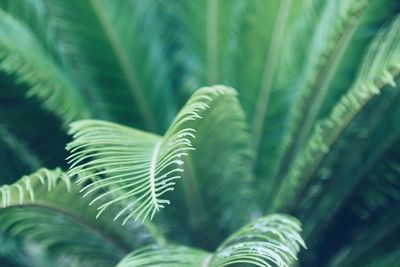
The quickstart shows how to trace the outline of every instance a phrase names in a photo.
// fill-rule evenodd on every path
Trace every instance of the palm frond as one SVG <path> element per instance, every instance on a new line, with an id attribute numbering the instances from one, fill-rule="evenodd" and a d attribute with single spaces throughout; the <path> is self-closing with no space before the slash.
<path id="1" fill-rule="evenodd" d="M 1 231 L 15 237 L 35 241 L 54 255 L 60 256 L 67 251 L 79 261 L 86 262 L 92 266 L 108 266 L 118 260 L 128 251 L 143 245 L 149 244 L 155 241 L 149 231 L 139 224 L 129 224 L 127 228 L 123 228 L 108 217 L 99 220 L 95 219 L 96 208 L 88 206 L 89 200 L 79 199 L 78 188 L 71 181 L 69 177 L 59 169 L 53 170 L 42 169 L 30 175 L 22 177 L 19 181 L 11 185 L 3 185 L 0 189 L 0 198 L 2 206 L 0 213 L 1 218 L 0 227 Z M 69 232 L 66 236 L 65 231 Z"/>
<path id="2" fill-rule="evenodd" d="M 336 105 L 327 119 L 322 120 L 316 127 L 307 145 L 302 152 L 296 159 L 293 166 L 284 180 L 279 193 L 276 199 L 275 207 L 281 208 L 290 204 L 294 196 L 300 192 L 302 187 L 306 185 L 309 178 L 317 170 L 318 166 L 340 135 L 352 121 L 375 96 L 379 95 L 381 89 L 388 85 L 395 86 L 394 79 L 399 74 L 400 68 L 399 62 L 400 48 L 399 44 L 400 30 L 399 32 L 400 19 L 396 18 L 390 26 L 382 30 L 374 40 L 369 49 L 365 57 L 357 78 L 352 87 L 341 99 Z"/>
<path id="3" fill-rule="evenodd" d="M 186 229 L 197 245 L 209 249 L 213 249 L 231 232 L 246 224 L 250 221 L 261 216 L 261 212 L 254 189 L 254 181 L 252 173 L 254 154 L 251 148 L 251 140 L 245 118 L 244 112 L 241 108 L 236 95 L 232 94 L 225 97 L 215 98 L 209 109 L 203 111 L 201 115 L 203 118 L 187 123 L 187 127 L 196 129 L 195 138 L 192 144 L 195 149 L 190 151 L 188 157 L 184 159 L 184 172 L 182 182 L 178 184 L 176 192 L 171 195 L 171 200 L 174 204 L 171 208 L 169 221 L 177 219 L 179 225 L 175 232 L 181 229 Z M 176 236 L 172 230 L 172 235 L 175 240 Z"/>
<path id="4" fill-rule="evenodd" d="M 174 53 L 172 59 L 175 67 L 180 73 L 180 80 L 178 86 L 178 94 L 187 97 L 191 95 L 195 90 L 203 86 L 209 86 L 221 83 L 231 85 L 232 72 L 228 69 L 233 67 L 228 64 L 224 64 L 237 55 L 238 43 L 238 34 L 241 28 L 243 22 L 242 15 L 248 3 L 236 0 L 232 1 L 222 0 L 223 1 L 205 0 L 191 2 L 176 0 L 162 6 L 166 9 L 168 15 L 174 19 L 177 29 L 174 33 L 174 38 L 179 50 Z"/>
<path id="5" fill-rule="evenodd" d="M 181 267 L 204 266 L 209 266 L 204 264 L 211 255 L 207 252 L 196 249 L 180 246 L 169 245 L 164 247 L 156 246 L 151 246 L 140 249 L 126 255 L 122 261 L 118 263 L 117 267 L 151 267 Z"/>
<path id="6" fill-rule="evenodd" d="M 169 33 L 165 28 L 169 21 L 162 20 L 163 16 L 158 1 L 124 1 L 120 2 L 100 1 L 45 1 L 49 14 L 50 28 L 57 32 L 56 41 L 63 49 L 60 53 L 73 77 L 79 82 L 87 98 L 97 99 L 88 105 L 94 110 L 94 118 L 101 118 L 156 132 L 163 132 L 176 114 L 176 107 L 171 94 L 170 71 L 168 62 L 164 60 L 166 51 L 171 47 L 162 41 L 168 38 Z"/>
<path id="7" fill-rule="evenodd" d="M 288 130 L 283 141 L 284 144 L 283 151 L 277 163 L 278 167 L 276 175 L 277 179 L 287 174 L 287 167 L 301 150 L 307 141 L 328 90 L 343 55 L 364 11 L 367 9 L 369 0 L 363 1 L 343 1 L 327 2 L 324 6 L 313 35 L 312 40 L 308 48 L 309 53 L 304 59 L 303 67 L 298 77 L 296 88 L 299 95 L 291 113 L 288 124 Z"/>
<path id="8" fill-rule="evenodd" d="M 33 96 L 41 100 L 45 108 L 56 113 L 66 124 L 75 119 L 87 117 L 88 113 L 80 94 L 71 79 L 66 75 L 60 69 L 45 52 L 39 43 L 29 29 L 18 21 L 3 11 L 0 11 L 0 22 L 1 26 L 0 37 L 0 69 L 6 73 L 16 75 L 17 81 L 28 84 L 30 88 L 26 95 L 30 97 Z"/>
<path id="9" fill-rule="evenodd" d="M 233 234 L 212 254 L 207 253 L 203 251 L 186 247 L 173 246 L 159 247 L 150 247 L 136 251 L 126 256 L 117 266 L 122 267 L 147 266 L 194 266 L 217 267 L 229 266 L 233 264 L 250 264 L 255 266 L 274 267 L 289 267 L 295 260 L 301 246 L 305 247 L 303 241 L 299 234 L 300 230 L 300 225 L 298 221 L 291 217 L 283 215 L 270 215 L 259 219 L 244 227 Z"/>
<path id="10" fill-rule="evenodd" d="M 278 60 L 274 77 L 268 86 L 270 87 L 269 91 L 268 102 L 264 101 L 266 106 L 263 117 L 263 121 L 258 121 L 259 125 L 258 134 L 258 141 L 254 142 L 257 153 L 257 159 L 255 170 L 259 177 L 258 181 L 259 185 L 265 193 L 265 203 L 270 203 L 273 198 L 279 179 L 276 173 L 278 170 L 278 164 L 284 148 L 284 142 L 288 129 L 288 121 L 291 108 L 298 97 L 298 93 L 296 89 L 300 73 L 308 55 L 307 51 L 312 42 L 312 38 L 304 38 L 304 36 L 312 36 L 315 30 L 317 23 L 321 16 L 324 5 L 321 1 L 306 1 L 301 5 L 296 1 L 291 4 L 292 14 L 297 10 L 305 15 L 300 16 L 290 15 L 287 27 L 286 33 L 278 51 L 272 52 L 278 54 Z M 258 26 L 260 33 L 267 34 L 263 24 Z M 255 45 L 262 54 L 262 49 L 266 49 L 258 42 Z M 267 8 L 258 8 L 257 13 L 265 12 L 272 7 Z M 251 68 L 248 80 L 252 80 L 252 74 L 256 69 Z M 250 100 L 250 107 L 252 107 L 252 103 L 256 100 Z M 257 123 L 253 117 L 253 124 Z M 270 204 L 265 206 L 270 209 Z M 251 81 L 248 82 L 251 89 Z M 244 104 L 248 101 L 242 100 Z M 296 4 L 300 6 L 297 9 Z M 260 104 L 262 100 L 258 100 Z M 251 112 L 249 117 L 252 117 Z"/>
<path id="11" fill-rule="evenodd" d="M 94 199 L 94 202 L 101 201 L 107 196 L 118 193 L 119 196 L 112 200 L 104 202 L 99 208 L 99 215 L 111 205 L 129 199 L 129 204 L 116 215 L 115 219 L 124 216 L 123 224 L 132 218 L 145 220 L 148 216 L 153 217 L 155 213 L 169 203 L 169 200 L 161 198 L 164 194 L 174 189 L 175 180 L 180 178 L 183 171 L 182 165 L 185 163 L 182 157 L 187 155 L 189 150 L 193 150 L 192 143 L 196 130 L 187 126 L 189 122 L 201 117 L 203 111 L 208 109 L 215 99 L 227 97 L 234 95 L 235 91 L 229 88 L 220 86 L 212 88 L 204 88 L 195 93 L 177 116 L 163 137 L 122 126 L 102 121 L 79 121 L 71 124 L 71 132 L 75 140 L 68 144 L 67 149 L 72 153 L 70 157 L 71 169 L 70 174 L 79 176 L 78 183 L 84 183 L 98 176 L 104 178 L 95 181 L 84 187 L 85 195 L 98 190 L 109 188 L 113 188 Z"/>

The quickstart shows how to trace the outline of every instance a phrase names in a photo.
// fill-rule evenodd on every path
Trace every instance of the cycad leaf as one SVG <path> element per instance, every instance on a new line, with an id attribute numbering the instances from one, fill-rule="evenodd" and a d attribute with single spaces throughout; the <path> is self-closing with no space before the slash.
<path id="1" fill-rule="evenodd" d="M 115 223 L 108 217 L 97 220 L 95 218 L 96 209 L 88 206 L 89 200 L 85 200 L 79 197 L 77 187 L 73 184 L 68 176 L 59 169 L 53 170 L 41 169 L 33 174 L 22 177 L 16 184 L 0 186 L 0 198 L 2 209 L 0 209 L 0 230 L 8 233 L 13 236 L 34 241 L 54 255 L 64 255 L 67 250 L 71 258 L 76 258 L 82 264 L 86 263 L 90 266 L 109 266 L 119 259 L 129 250 L 154 242 L 148 231 L 139 224 L 131 224 L 125 229 Z"/>
<path id="2" fill-rule="evenodd" d="M 342 57 L 357 26 L 361 16 L 368 6 L 368 0 L 342 1 L 327 2 L 323 6 L 321 14 L 314 22 L 318 26 L 314 29 L 312 40 L 307 48 L 308 52 L 304 59 L 304 64 L 297 78 L 295 88 L 299 95 L 296 102 L 292 108 L 288 123 L 288 129 L 283 140 L 283 149 L 278 162 L 276 163 L 278 168 L 275 179 L 280 179 L 287 174 L 288 169 L 287 167 L 305 144 L 314 125 L 315 120 L 327 93 Z M 314 9 L 315 4 L 309 6 Z"/>
<path id="3" fill-rule="evenodd" d="M 140 249 L 133 252 L 124 257 L 124 259 L 115 267 L 183 267 L 204 266 L 208 266 L 203 264 L 209 258 L 210 254 L 204 251 L 196 249 L 180 246 L 169 245 L 164 247 L 156 246 L 151 246 Z"/>
<path id="4" fill-rule="evenodd" d="M 154 132 L 163 132 L 176 114 L 176 107 L 171 93 L 170 64 L 165 59 L 166 50 L 170 48 L 170 44 L 164 42 L 170 33 L 164 28 L 169 22 L 163 20 L 162 10 L 158 1 L 82 1 L 78 0 L 66 1 L 45 1 L 49 16 L 49 29 L 57 33 L 57 43 L 63 50 L 58 52 L 66 63 L 67 69 L 79 83 L 82 91 L 88 98 L 96 100 L 88 103 L 95 113 L 95 118 L 110 120 Z"/>
<path id="5" fill-rule="evenodd" d="M 314 33 L 313 39 L 309 47 L 309 54 L 306 56 L 304 65 L 299 76 L 297 92 L 301 93 L 293 110 L 293 116 L 290 125 L 287 149 L 286 153 L 294 155 L 307 139 L 311 130 L 326 93 L 329 88 L 341 58 L 359 21 L 361 16 L 368 6 L 368 0 L 361 1 L 344 1 L 326 2 Z M 284 166 L 287 166 L 288 162 L 284 161 Z"/>
<path id="6" fill-rule="evenodd" d="M 62 72 L 60 66 L 56 65 L 52 59 L 48 56 L 28 28 L 12 17 L 4 12 L 0 10 L 0 69 L 9 74 L 14 74 L 18 82 L 22 82 L 28 84 L 30 88 L 27 95 L 36 97 L 41 100 L 45 108 L 56 113 L 66 124 L 76 119 L 87 117 L 88 113 L 80 94 L 74 84 L 69 77 Z"/>
<path id="7" fill-rule="evenodd" d="M 201 115 L 203 118 L 194 121 L 188 122 L 186 127 L 196 129 L 195 138 L 192 144 L 195 150 L 190 151 L 188 156 L 184 161 L 184 173 L 182 182 L 177 185 L 177 192 L 171 195 L 171 200 L 174 204 L 171 208 L 171 220 L 176 220 L 179 229 L 171 230 L 171 237 L 176 239 L 176 232 L 185 228 L 197 245 L 206 249 L 214 249 L 231 232 L 241 227 L 251 221 L 261 216 L 261 212 L 257 202 L 257 194 L 253 186 L 253 178 L 252 171 L 254 159 L 254 154 L 251 148 L 251 138 L 243 111 L 235 94 L 231 94 L 214 100 L 208 109 L 203 111 Z"/>
<path id="8" fill-rule="evenodd" d="M 352 87 L 341 99 L 333 109 L 329 117 L 323 120 L 317 125 L 306 146 L 302 152 L 296 159 L 293 166 L 284 180 L 277 198 L 276 199 L 275 207 L 280 208 L 290 204 L 294 196 L 299 193 L 302 187 L 306 185 L 308 180 L 316 170 L 323 159 L 337 139 L 356 116 L 371 100 L 379 94 L 381 89 L 388 85 L 395 86 L 394 80 L 398 75 L 400 71 L 400 19 L 399 17 L 394 20 L 390 26 L 382 30 L 373 41 L 365 57 L 357 78 Z"/>
<path id="9" fill-rule="evenodd" d="M 249 263 L 258 266 L 270 266 L 289 267 L 297 259 L 296 256 L 299 251 L 301 246 L 306 247 L 299 233 L 301 230 L 300 223 L 292 217 L 278 214 L 273 214 L 254 221 L 231 235 L 217 250 L 211 260 L 211 266 L 220 267 L 240 263 Z"/>
<path id="10" fill-rule="evenodd" d="M 187 155 L 188 151 L 193 149 L 192 143 L 196 130 L 186 126 L 192 121 L 201 117 L 202 112 L 208 109 L 212 103 L 216 99 L 234 95 L 235 91 L 230 88 L 219 86 L 212 88 L 204 88 L 197 91 L 179 113 L 163 137 L 122 126 L 102 121 L 79 121 L 71 124 L 71 132 L 75 140 L 68 144 L 67 148 L 72 154 L 70 158 L 71 168 L 70 175 L 78 175 L 80 183 L 84 183 L 96 177 L 100 178 L 84 187 L 85 196 L 97 190 L 107 190 L 95 198 L 93 202 L 103 201 L 99 208 L 99 214 L 113 204 L 128 201 L 129 203 L 114 218 L 124 216 L 123 224 L 133 217 L 144 220 L 150 215 L 151 219 L 159 209 L 163 208 L 165 204 L 169 204 L 169 200 L 161 198 L 166 192 L 174 190 L 175 180 L 181 177 L 183 161 L 182 156 Z M 113 194 L 118 194 L 113 200 L 104 202 L 103 198 Z"/>
<path id="11" fill-rule="evenodd" d="M 298 221 L 291 217 L 283 215 L 271 215 L 260 219 L 249 224 L 230 236 L 213 254 L 209 254 L 203 251 L 185 247 L 170 246 L 162 247 L 150 247 L 136 251 L 126 256 L 117 266 L 122 267 L 147 266 L 166 266 L 187 267 L 191 266 L 220 267 L 236 264 L 250 264 L 255 266 L 270 267 L 289 267 L 296 260 L 296 256 L 301 246 L 305 247 L 303 241 L 299 234 L 300 230 L 300 225 Z"/>

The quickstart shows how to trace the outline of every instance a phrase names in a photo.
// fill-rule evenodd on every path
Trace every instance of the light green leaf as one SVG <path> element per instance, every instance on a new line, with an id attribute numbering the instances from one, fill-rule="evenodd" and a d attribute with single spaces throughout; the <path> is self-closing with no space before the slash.
<path id="1" fill-rule="evenodd" d="M 98 220 L 95 219 L 96 209 L 88 205 L 89 199 L 85 200 L 79 197 L 78 192 L 79 188 L 72 182 L 68 176 L 59 169 L 53 170 L 41 169 L 31 175 L 23 177 L 14 184 L 0 186 L 0 231 L 15 237 L 34 241 L 52 255 L 57 257 L 64 255 L 67 251 L 72 258 L 77 258 L 81 264 L 87 263 L 91 266 L 109 266 L 117 261 L 130 250 L 154 242 L 152 235 L 140 224 L 130 224 L 124 228 L 111 220 L 110 215 Z"/>
<path id="2" fill-rule="evenodd" d="M 296 260 L 296 256 L 301 246 L 305 246 L 302 239 L 299 234 L 300 230 L 300 223 L 295 219 L 288 216 L 275 214 L 256 220 L 233 234 L 212 254 L 207 253 L 203 251 L 186 247 L 173 246 L 159 247 L 148 247 L 144 249 L 138 250 L 126 256 L 116 267 L 154 266 L 189 267 L 193 266 L 212 267 L 218 267 L 229 266 L 233 264 L 250 264 L 255 266 L 270 267 L 289 267 Z"/>
<path id="3" fill-rule="evenodd" d="M 394 20 L 390 26 L 382 30 L 373 41 L 365 57 L 357 78 L 352 87 L 341 99 L 333 109 L 329 117 L 318 123 L 307 145 L 302 152 L 296 159 L 293 166 L 283 181 L 282 185 L 276 199 L 275 208 L 282 208 L 291 204 L 293 199 L 302 189 L 316 170 L 321 162 L 330 150 L 331 147 L 346 128 L 371 100 L 379 94 L 381 89 L 388 85 L 395 86 L 394 80 L 400 72 L 400 19 L 399 17 Z"/>
<path id="4" fill-rule="evenodd" d="M 69 160 L 71 164 L 70 175 L 77 175 L 80 183 L 84 183 L 96 177 L 100 178 L 84 187 L 85 196 L 101 189 L 111 189 L 97 196 L 92 202 L 102 201 L 99 210 L 99 215 L 111 205 L 126 201 L 130 202 L 115 216 L 115 220 L 122 216 L 124 224 L 131 218 L 145 220 L 148 216 L 153 217 L 155 213 L 168 204 L 169 200 L 162 198 L 165 193 L 174 190 L 175 180 L 180 178 L 183 171 L 184 158 L 192 148 L 192 141 L 195 137 L 196 130 L 187 126 L 190 122 L 201 117 L 202 113 L 217 99 L 236 95 L 233 89 L 221 86 L 210 88 L 204 88 L 197 91 L 179 113 L 163 137 L 122 126 L 102 121 L 79 121 L 72 124 L 70 129 L 75 139 L 66 147 L 72 154 Z M 112 201 L 103 201 L 104 197 L 114 194 L 118 194 Z"/>
<path id="5" fill-rule="evenodd" d="M 6 73 L 16 75 L 17 81 L 28 84 L 30 88 L 26 95 L 30 97 L 34 96 L 40 100 L 45 108 L 57 114 L 66 124 L 78 118 L 84 118 L 88 116 L 88 111 L 80 94 L 69 76 L 62 72 L 62 69 L 45 52 L 28 28 L 0 9 L 0 69 Z"/>

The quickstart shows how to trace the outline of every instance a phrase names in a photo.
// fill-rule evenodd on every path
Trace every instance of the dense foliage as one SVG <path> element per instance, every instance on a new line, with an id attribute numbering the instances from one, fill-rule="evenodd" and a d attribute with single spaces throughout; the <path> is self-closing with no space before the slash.
<path id="1" fill-rule="evenodd" d="M 163 266 L 184 267 L 259 266 L 400 267 L 400 3 L 395 0 L 284 0 L 278 1 L 250 0 L 0 0 L 0 266 Z"/>

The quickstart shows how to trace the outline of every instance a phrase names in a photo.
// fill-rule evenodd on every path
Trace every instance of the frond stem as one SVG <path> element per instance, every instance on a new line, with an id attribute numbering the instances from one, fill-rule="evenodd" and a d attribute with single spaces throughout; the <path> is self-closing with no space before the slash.
<path id="1" fill-rule="evenodd" d="M 280 5 L 277 17 L 271 39 L 271 43 L 266 57 L 263 72 L 261 79 L 260 87 L 255 108 L 255 112 L 252 123 L 253 140 L 253 144 L 257 153 L 259 145 L 268 108 L 268 104 L 270 93 L 273 83 L 273 78 L 279 57 L 279 51 L 285 32 L 286 25 L 289 17 L 289 12 L 291 8 L 292 0 L 283 0 Z"/>
<path id="2" fill-rule="evenodd" d="M 147 128 L 151 131 L 158 131 L 157 126 L 154 120 L 154 117 L 146 99 L 142 94 L 143 90 L 138 80 L 138 77 L 134 68 L 127 58 L 129 58 L 117 36 L 115 32 L 112 28 L 112 24 L 107 17 L 103 6 L 102 6 L 100 1 L 90 0 L 92 6 L 94 11 L 97 16 L 104 31 L 114 52 L 123 74 L 131 90 L 135 104 L 136 104 Z"/>
<path id="3" fill-rule="evenodd" d="M 132 248 L 128 245 L 119 240 L 113 236 L 105 232 L 99 227 L 78 215 L 73 213 L 66 209 L 56 206 L 49 205 L 44 203 L 37 202 L 35 203 L 19 205 L 11 205 L 6 208 L 21 208 L 28 207 L 43 209 L 54 212 L 62 214 L 76 221 L 81 225 L 95 232 L 106 240 L 110 242 L 116 248 L 124 254 L 129 253 Z"/>

